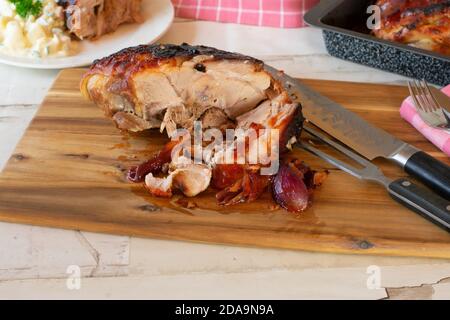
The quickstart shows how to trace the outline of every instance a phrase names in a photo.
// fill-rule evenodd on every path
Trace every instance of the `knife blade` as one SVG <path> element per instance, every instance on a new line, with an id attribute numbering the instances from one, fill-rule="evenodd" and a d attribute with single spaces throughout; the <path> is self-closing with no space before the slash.
<path id="1" fill-rule="evenodd" d="M 450 97 L 443 93 L 442 91 L 430 86 L 430 89 L 433 95 L 433 96 L 438 103 L 444 110 L 446 113 L 450 115 Z"/>
<path id="2" fill-rule="evenodd" d="M 303 107 L 303 113 L 306 119 L 324 131 L 370 160 L 381 157 L 391 160 L 402 167 L 405 171 L 425 184 L 445 198 L 450 200 L 450 167 L 434 158 L 417 148 L 395 137 L 383 130 L 371 124 L 347 109 L 310 88 L 301 82 L 272 67 L 265 65 L 264 69 L 284 86 L 293 101 L 301 103 Z"/>

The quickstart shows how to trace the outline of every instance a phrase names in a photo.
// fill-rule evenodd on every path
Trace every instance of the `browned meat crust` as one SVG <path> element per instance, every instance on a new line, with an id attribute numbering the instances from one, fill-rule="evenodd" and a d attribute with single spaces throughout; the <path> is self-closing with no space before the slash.
<path id="1" fill-rule="evenodd" d="M 450 55 L 450 0 L 378 0 L 376 3 L 381 9 L 382 18 L 381 23 L 381 29 L 373 31 L 375 35 L 380 38 L 407 44 L 446 55 Z"/>
<path id="2" fill-rule="evenodd" d="M 194 46 L 184 43 L 180 45 L 166 44 L 142 45 L 123 49 L 107 57 L 101 59 L 95 60 L 85 77 L 92 73 L 101 73 L 107 75 L 122 76 L 128 76 L 146 67 L 157 67 L 163 64 L 171 63 L 176 64 L 175 58 L 186 60 L 191 59 L 196 56 L 210 56 L 216 60 L 224 59 L 229 60 L 237 60 L 248 61 L 255 64 L 262 70 L 263 62 L 255 58 L 237 53 L 228 52 L 211 47 L 203 46 Z M 199 64 L 198 68 L 202 69 Z"/>

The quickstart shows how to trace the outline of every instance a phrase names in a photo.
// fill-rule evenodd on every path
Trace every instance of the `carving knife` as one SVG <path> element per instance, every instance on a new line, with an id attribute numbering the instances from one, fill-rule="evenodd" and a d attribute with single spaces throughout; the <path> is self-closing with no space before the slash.
<path id="1" fill-rule="evenodd" d="M 433 96 L 438 104 L 443 108 L 444 112 L 446 112 L 449 116 L 450 114 L 450 97 L 445 94 L 440 90 L 439 90 L 434 87 L 430 86 L 430 91 L 432 92 Z"/>
<path id="2" fill-rule="evenodd" d="M 272 67 L 265 65 L 264 69 L 283 85 L 290 95 L 292 100 L 300 102 L 303 107 L 303 113 L 306 119 L 324 131 L 360 154 L 370 160 L 381 157 L 391 160 L 402 167 L 405 172 L 414 177 L 448 200 L 450 196 L 450 167 L 425 153 L 416 147 L 412 146 L 381 129 L 376 127 L 335 102 L 313 90 L 299 81 Z"/>

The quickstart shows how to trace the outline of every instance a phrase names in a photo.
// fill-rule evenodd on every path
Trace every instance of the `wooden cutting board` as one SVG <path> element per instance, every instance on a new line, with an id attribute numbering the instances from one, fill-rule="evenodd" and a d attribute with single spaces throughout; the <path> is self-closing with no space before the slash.
<path id="1" fill-rule="evenodd" d="M 327 168 L 331 172 L 323 187 L 315 193 L 313 206 L 305 213 L 297 215 L 274 209 L 269 194 L 254 203 L 222 208 L 216 205 L 213 191 L 207 192 L 192 200 L 199 208 L 187 209 L 172 201 L 150 197 L 142 186 L 128 183 L 124 178 L 124 173 L 131 165 L 139 163 L 161 147 L 166 140 L 161 134 L 154 132 L 138 135 L 124 135 L 116 129 L 112 122 L 104 117 L 101 110 L 81 97 L 78 86 L 83 69 L 62 71 L 0 177 L 0 220 L 19 223 L 155 238 L 328 252 L 450 258 L 450 235 L 392 200 L 379 185 L 358 180 L 332 167 L 304 151 L 295 151 L 296 155 L 315 169 Z M 307 84 L 378 126 L 449 164 L 449 159 L 400 118 L 398 109 L 407 92 L 405 87 L 308 80 Z M 404 176 L 401 170 L 386 161 L 377 161 L 387 175 L 393 178 Z"/>

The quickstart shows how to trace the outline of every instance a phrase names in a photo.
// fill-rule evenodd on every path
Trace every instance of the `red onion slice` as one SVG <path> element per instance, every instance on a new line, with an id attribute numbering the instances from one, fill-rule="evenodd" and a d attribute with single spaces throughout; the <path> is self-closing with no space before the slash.
<path id="1" fill-rule="evenodd" d="M 303 212 L 308 207 L 309 203 L 310 193 L 304 181 L 304 174 L 292 165 L 294 164 L 283 164 L 280 168 L 278 173 L 274 178 L 272 187 L 273 196 L 278 205 L 291 212 Z"/>

